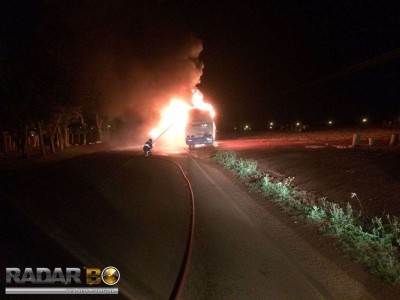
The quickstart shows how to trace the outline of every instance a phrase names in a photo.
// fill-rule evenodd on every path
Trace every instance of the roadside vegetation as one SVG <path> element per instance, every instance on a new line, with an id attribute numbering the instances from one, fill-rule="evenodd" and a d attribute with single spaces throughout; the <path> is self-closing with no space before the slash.
<path id="1" fill-rule="evenodd" d="M 344 208 L 323 198 L 316 199 L 306 192 L 294 189 L 291 185 L 293 178 L 289 177 L 282 181 L 274 181 L 268 174 L 259 171 L 255 160 L 239 158 L 234 152 L 226 151 L 220 151 L 215 156 L 216 161 L 236 174 L 252 189 L 260 193 L 269 200 L 275 203 L 294 216 L 317 226 L 321 232 L 335 237 L 342 247 L 344 251 L 357 261 L 367 266 L 368 270 L 387 283 L 394 284 L 400 282 L 400 219 L 387 215 L 383 218 L 375 217 L 371 219 L 364 216 L 360 213 L 355 213 L 349 204 Z M 358 197 L 353 192 L 352 197 Z"/>

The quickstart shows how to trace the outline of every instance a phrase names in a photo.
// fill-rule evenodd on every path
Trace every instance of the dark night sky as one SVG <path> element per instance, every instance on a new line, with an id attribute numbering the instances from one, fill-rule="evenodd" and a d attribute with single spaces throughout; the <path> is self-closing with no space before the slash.
<path id="1" fill-rule="evenodd" d="M 254 116 L 258 117 L 258 125 L 268 119 L 287 121 L 299 120 L 309 123 L 325 122 L 329 118 L 345 122 L 358 122 L 361 116 L 365 115 L 379 122 L 385 118 L 400 117 L 400 105 L 399 96 L 400 88 L 399 57 L 371 67 L 330 80 L 324 83 L 313 85 L 309 83 L 400 47 L 400 3 L 396 1 L 265 1 L 264 8 L 261 2 L 247 1 L 243 4 L 223 3 L 217 1 L 218 4 L 205 5 L 201 4 L 195 5 L 192 25 L 202 38 L 204 45 L 203 59 L 205 63 L 202 87 L 221 101 L 221 107 L 230 115 L 238 115 L 237 108 L 243 107 L 242 118 L 254 124 Z M 234 110 L 229 109 L 224 103 L 235 102 Z"/>
<path id="2" fill-rule="evenodd" d="M 17 39 L 34 40 L 40 32 L 51 33 L 47 36 L 76 45 L 66 52 L 66 57 L 77 60 L 70 52 L 85 53 L 94 53 L 90 47 L 101 48 L 108 43 L 118 43 L 121 58 L 113 68 L 117 68 L 128 55 L 125 47 L 134 47 L 144 60 L 149 52 L 153 54 L 161 53 L 165 48 L 156 49 L 161 45 L 146 36 L 141 30 L 143 22 L 153 22 L 165 25 L 171 23 L 174 27 L 193 32 L 203 43 L 203 51 L 200 56 L 205 66 L 199 87 L 215 104 L 220 115 L 219 120 L 222 127 L 231 128 L 247 121 L 255 128 L 265 128 L 267 121 L 284 122 L 300 121 L 312 124 L 324 123 L 331 118 L 338 122 L 355 123 L 365 116 L 378 123 L 385 119 L 400 117 L 400 72 L 400 58 L 396 55 L 390 60 L 352 72 L 318 83 L 318 80 L 339 71 L 381 55 L 400 47 L 400 1 L 319 1 L 281 1 L 168 1 L 19 1 L 24 4 L 16 5 L 2 9 L 3 19 L 2 33 L 17 46 Z M 85 32 L 90 32 L 93 24 L 106 33 L 101 39 L 93 38 L 94 42 L 82 43 L 74 39 L 75 35 L 85 36 Z M 118 39 L 121 35 L 132 38 L 131 42 L 122 42 Z M 83 19 L 71 17 L 81 14 L 85 15 Z M 37 29 L 33 35 L 31 27 Z M 128 73 L 121 71 L 121 77 Z"/>

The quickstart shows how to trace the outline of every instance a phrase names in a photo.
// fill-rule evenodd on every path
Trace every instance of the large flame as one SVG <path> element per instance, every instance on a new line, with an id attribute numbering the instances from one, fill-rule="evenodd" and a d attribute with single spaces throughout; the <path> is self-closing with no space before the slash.
<path id="1" fill-rule="evenodd" d="M 175 98 L 171 99 L 168 105 L 161 112 L 161 118 L 158 126 L 152 129 L 149 133 L 153 140 L 159 137 L 162 144 L 170 146 L 185 146 L 185 128 L 187 124 L 189 114 L 189 110 L 195 108 L 207 111 L 209 111 L 212 118 L 215 118 L 215 110 L 211 104 L 204 102 L 203 94 L 198 89 L 194 89 L 192 92 L 191 104 L 184 100 Z"/>
<path id="2" fill-rule="evenodd" d="M 213 119 L 215 116 L 215 112 L 213 107 L 211 104 L 204 102 L 203 94 L 197 89 L 194 89 L 191 101 L 193 106 L 193 108 L 197 108 L 202 110 L 209 111 Z"/>

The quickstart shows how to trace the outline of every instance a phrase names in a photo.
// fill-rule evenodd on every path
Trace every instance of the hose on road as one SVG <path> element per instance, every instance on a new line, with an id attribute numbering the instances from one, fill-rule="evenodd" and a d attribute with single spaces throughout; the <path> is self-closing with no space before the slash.
<path id="1" fill-rule="evenodd" d="M 189 228 L 184 256 L 180 267 L 179 272 L 172 291 L 169 298 L 171 300 L 181 299 L 184 287 L 188 276 L 190 265 L 192 250 L 194 234 L 195 216 L 195 208 L 194 195 L 193 190 L 191 184 L 184 171 L 180 164 L 174 161 L 159 157 L 152 157 L 152 159 L 157 159 L 169 162 L 175 164 L 179 168 L 181 172 L 183 177 L 187 183 L 189 189 L 190 195 L 191 209 L 190 215 Z"/>

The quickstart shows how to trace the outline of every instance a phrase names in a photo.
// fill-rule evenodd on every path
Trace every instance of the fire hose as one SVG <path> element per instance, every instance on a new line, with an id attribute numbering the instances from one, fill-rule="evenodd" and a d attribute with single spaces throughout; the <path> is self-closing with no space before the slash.
<path id="1" fill-rule="evenodd" d="M 158 137 L 154 139 L 153 144 L 154 144 L 156 140 L 157 140 L 165 133 L 175 124 L 171 124 L 168 128 L 163 131 Z"/>
<path id="2" fill-rule="evenodd" d="M 179 169 L 183 177 L 187 184 L 189 189 L 190 203 L 191 208 L 190 213 L 189 230 L 188 230 L 186 243 L 184 255 L 180 266 L 179 271 L 169 298 L 169 300 L 178 300 L 182 299 L 183 293 L 184 288 L 189 275 L 189 271 L 191 262 L 191 258 L 193 249 L 194 234 L 195 220 L 195 202 L 193 189 L 191 184 L 185 172 L 179 163 L 175 162 L 175 161 L 160 157 L 153 158 L 151 159 L 156 159 L 166 161 L 170 163 L 175 164 Z"/>

